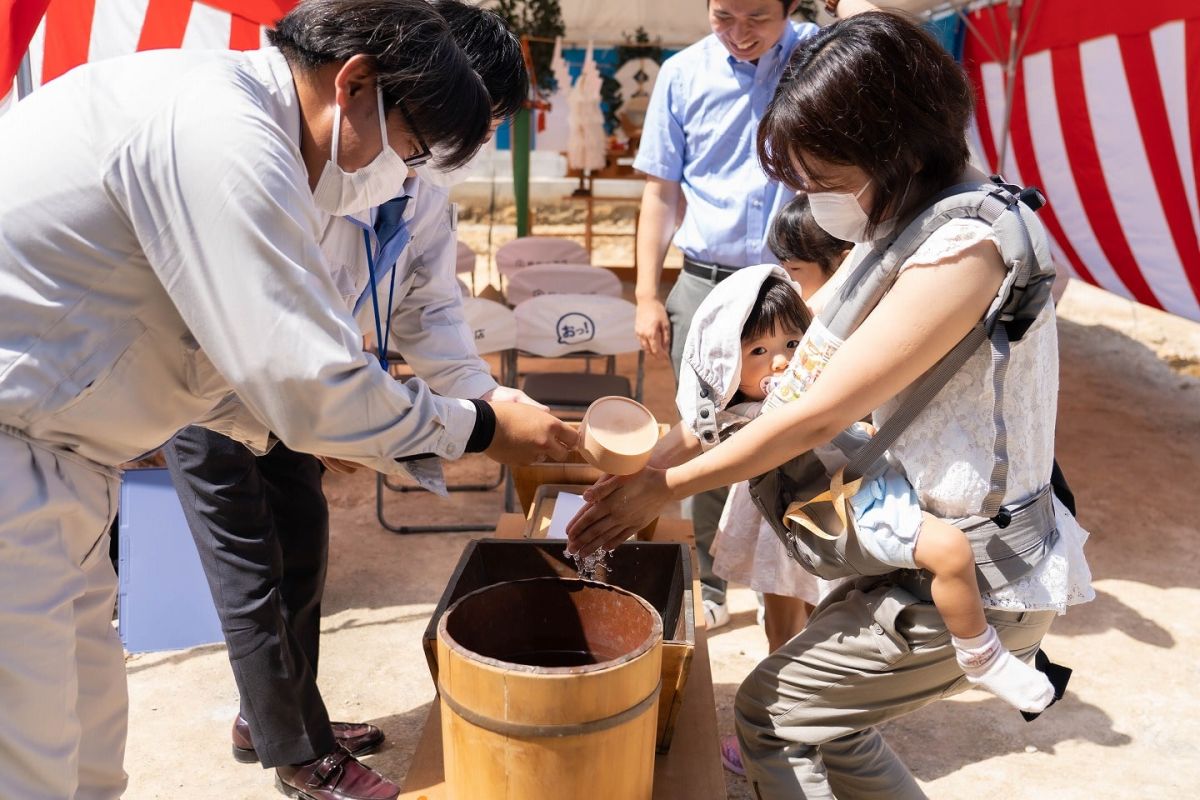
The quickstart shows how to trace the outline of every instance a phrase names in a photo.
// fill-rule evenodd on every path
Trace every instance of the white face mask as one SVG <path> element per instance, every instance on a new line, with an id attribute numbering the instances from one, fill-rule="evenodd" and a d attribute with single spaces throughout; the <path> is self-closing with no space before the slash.
<path id="1" fill-rule="evenodd" d="M 423 183 L 448 190 L 466 180 L 470 174 L 470 167 L 466 166 L 448 171 L 442 171 L 431 165 L 427 164 L 417 168 L 417 173 Z"/>
<path id="2" fill-rule="evenodd" d="M 829 234 L 840 240 L 857 243 L 867 242 L 884 234 L 884 226 L 879 226 L 873 238 L 867 235 L 870 219 L 858 200 L 870 184 L 869 180 L 859 191 L 854 193 L 830 192 L 809 192 L 808 196 L 811 212 L 816 223 Z"/>
<path id="3" fill-rule="evenodd" d="M 334 121 L 330 159 L 326 163 L 313 194 L 315 205 L 333 216 L 358 215 L 391 199 L 401 192 L 409 170 L 403 159 L 389 144 L 385 120 L 382 90 L 377 84 L 378 112 L 382 150 L 370 163 L 353 172 L 347 173 L 337 165 L 341 119 L 341 108 L 335 102 Z"/>

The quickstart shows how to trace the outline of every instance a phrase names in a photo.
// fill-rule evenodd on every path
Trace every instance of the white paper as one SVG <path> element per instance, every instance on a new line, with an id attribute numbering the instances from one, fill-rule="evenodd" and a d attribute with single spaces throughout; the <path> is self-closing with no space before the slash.
<path id="1" fill-rule="evenodd" d="M 566 527 L 569 522 L 584 505 L 584 500 L 582 495 L 571 493 L 561 493 L 556 496 L 546 539 L 567 539 Z"/>

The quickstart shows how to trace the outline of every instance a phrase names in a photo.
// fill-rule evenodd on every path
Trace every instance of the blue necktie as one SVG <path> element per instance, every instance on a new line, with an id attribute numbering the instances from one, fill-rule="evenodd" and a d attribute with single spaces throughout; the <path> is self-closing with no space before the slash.
<path id="1" fill-rule="evenodd" d="M 377 208 L 374 228 L 379 244 L 377 256 L 381 258 L 392 243 L 399 238 L 399 244 L 391 258 L 395 259 L 407 244 L 409 233 L 403 215 L 409 199 L 407 195 L 387 201 Z M 370 238 L 364 230 L 364 237 L 370 272 L 370 283 L 375 315 L 378 351 L 381 365 L 386 371 L 388 367 L 387 351 L 392 316 L 395 279 L 395 271 L 394 259 L 391 265 L 390 287 L 387 306 L 386 327 L 382 322 L 379 307 L 376 273 L 380 266 L 372 255 Z"/>
<path id="2" fill-rule="evenodd" d="M 410 198 L 405 196 L 395 198 L 384 203 L 378 208 L 374 225 L 374 229 L 379 240 L 381 251 L 396 236 L 402 233 L 407 233 L 407 226 L 403 218 L 404 211 Z"/>

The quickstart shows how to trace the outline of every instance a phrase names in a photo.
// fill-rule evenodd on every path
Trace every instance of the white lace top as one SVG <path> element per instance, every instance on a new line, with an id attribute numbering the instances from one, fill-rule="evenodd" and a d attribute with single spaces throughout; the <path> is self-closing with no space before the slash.
<path id="1" fill-rule="evenodd" d="M 890 452 L 903 467 L 918 496 L 922 508 L 938 516 L 953 518 L 976 514 L 987 492 L 992 468 L 995 431 L 992 419 L 994 398 L 990 349 L 982 347 L 971 357 L 891 447 Z M 1058 383 L 1058 352 L 1054 308 L 1049 303 L 1020 342 L 1013 343 L 1005 384 L 1003 413 L 1008 435 L 1009 473 L 1004 503 L 1017 503 L 1047 484 L 1052 468 Z M 1090 573 L 1082 547 L 1088 536 L 1066 509 L 1055 499 L 1059 539 L 1048 556 L 1030 574 L 1011 585 L 983 596 L 984 606 L 1016 610 L 1058 610 L 1094 599 Z M 990 226 L 976 220 L 954 220 L 935 232 L 901 268 L 935 264 L 958 256 L 972 245 L 995 238 Z M 903 393 L 876 410 L 873 422 L 881 426 L 903 400 Z"/>

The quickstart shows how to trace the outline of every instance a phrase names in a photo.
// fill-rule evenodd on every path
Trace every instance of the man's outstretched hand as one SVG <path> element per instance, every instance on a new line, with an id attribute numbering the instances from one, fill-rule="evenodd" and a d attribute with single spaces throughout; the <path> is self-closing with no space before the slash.
<path id="1" fill-rule="evenodd" d="M 489 402 L 496 416 L 496 429 L 491 445 L 483 452 L 497 462 L 512 465 L 517 465 L 549 461 L 565 461 L 569 452 L 577 445 L 578 433 L 574 429 L 549 413 L 535 406 L 517 402 Z"/>

